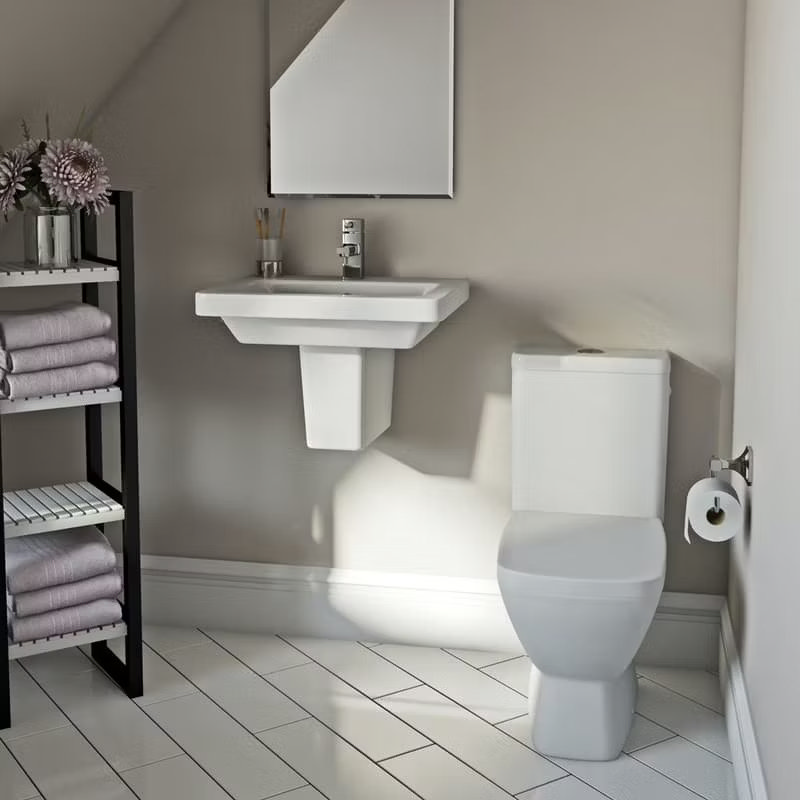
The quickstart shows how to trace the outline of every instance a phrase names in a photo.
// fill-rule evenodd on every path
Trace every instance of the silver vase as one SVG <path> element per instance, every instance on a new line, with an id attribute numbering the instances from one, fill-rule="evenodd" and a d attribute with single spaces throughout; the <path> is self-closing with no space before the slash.
<path id="1" fill-rule="evenodd" d="M 24 214 L 24 251 L 26 264 L 44 267 L 66 268 L 80 260 L 79 212 L 73 212 L 65 208 L 45 207 L 27 208 Z"/>

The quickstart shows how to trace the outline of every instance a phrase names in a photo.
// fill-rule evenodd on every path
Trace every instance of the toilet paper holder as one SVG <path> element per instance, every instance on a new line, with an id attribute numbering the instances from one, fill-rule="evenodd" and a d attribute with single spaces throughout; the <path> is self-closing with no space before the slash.
<path id="1" fill-rule="evenodd" d="M 711 459 L 709 465 L 710 474 L 715 478 L 720 471 L 729 470 L 736 472 L 742 476 L 748 486 L 752 486 L 753 474 L 753 450 L 751 446 L 747 445 L 743 453 L 735 459 L 724 459 L 714 455 Z"/>

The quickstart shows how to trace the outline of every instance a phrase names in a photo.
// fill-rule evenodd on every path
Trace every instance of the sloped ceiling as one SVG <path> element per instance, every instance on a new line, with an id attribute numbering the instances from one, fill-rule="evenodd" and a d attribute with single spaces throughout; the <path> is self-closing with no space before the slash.
<path id="1" fill-rule="evenodd" d="M 91 116 L 150 43 L 170 20 L 185 0 L 0 0 L 0 144 L 9 148 L 20 140 L 19 120 L 24 117 L 36 133 L 44 133 L 44 113 L 51 113 L 53 136 L 71 136 L 82 108 Z"/>

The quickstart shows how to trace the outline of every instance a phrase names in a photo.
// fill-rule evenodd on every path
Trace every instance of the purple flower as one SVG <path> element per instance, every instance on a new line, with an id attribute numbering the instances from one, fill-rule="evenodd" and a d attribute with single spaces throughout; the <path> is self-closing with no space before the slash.
<path id="1" fill-rule="evenodd" d="M 25 174 L 30 170 L 29 155 L 16 149 L 0 155 L 0 211 L 5 217 L 14 204 L 17 194 L 25 191 Z"/>
<path id="2" fill-rule="evenodd" d="M 105 210 L 109 203 L 109 179 L 104 161 L 100 153 L 93 145 L 78 139 L 48 141 L 40 163 L 42 180 L 54 201 L 70 208 L 85 208 L 96 214 Z"/>

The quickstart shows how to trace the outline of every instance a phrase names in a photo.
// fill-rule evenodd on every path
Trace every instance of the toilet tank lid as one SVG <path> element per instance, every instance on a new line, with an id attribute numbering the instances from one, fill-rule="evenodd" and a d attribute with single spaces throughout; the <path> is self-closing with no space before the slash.
<path id="1" fill-rule="evenodd" d="M 516 348 L 512 355 L 512 370 L 582 372 L 590 372 L 627 374 L 668 374 L 670 370 L 670 359 L 667 351 L 649 350 L 629 350 L 582 347 L 577 348 L 525 346 Z"/>

